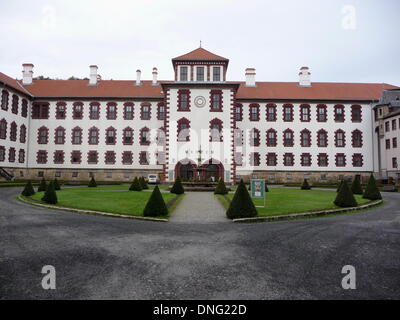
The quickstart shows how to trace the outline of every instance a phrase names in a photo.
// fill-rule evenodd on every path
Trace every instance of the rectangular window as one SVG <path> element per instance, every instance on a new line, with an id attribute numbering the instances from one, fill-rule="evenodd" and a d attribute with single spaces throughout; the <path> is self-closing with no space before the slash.
<path id="1" fill-rule="evenodd" d="M 213 93 L 212 96 L 212 110 L 216 111 L 217 110 L 221 110 L 221 94 L 219 93 Z"/>
<path id="2" fill-rule="evenodd" d="M 55 177 L 58 178 L 62 177 L 61 176 L 61 172 L 60 171 L 56 171 L 55 173 Z"/>
<path id="3" fill-rule="evenodd" d="M 78 176 L 78 172 L 72 172 L 72 178 L 77 178 Z"/>
<path id="4" fill-rule="evenodd" d="M 213 81 L 221 81 L 220 67 L 213 67 Z"/>
<path id="5" fill-rule="evenodd" d="M 392 160 L 392 168 L 396 169 L 398 166 L 397 162 L 397 158 L 395 157 L 393 157 Z"/>
<path id="6" fill-rule="evenodd" d="M 81 152 L 79 151 L 72 151 L 71 154 L 71 163 L 74 164 L 80 164 L 81 162 Z"/>
<path id="7" fill-rule="evenodd" d="M 139 163 L 142 165 L 146 165 L 150 164 L 148 162 L 148 153 L 145 151 L 141 151 L 139 157 Z"/>
<path id="8" fill-rule="evenodd" d="M 64 152 L 61 150 L 56 150 L 54 153 L 54 163 L 57 164 L 63 164 L 64 162 Z"/>
<path id="9" fill-rule="evenodd" d="M 116 118 L 116 105 L 112 104 L 109 104 L 107 107 L 107 119 L 110 120 L 115 120 Z"/>
<path id="10" fill-rule="evenodd" d="M 5 160 L 6 155 L 6 151 L 4 146 L 0 146 L 0 162 L 4 162 Z"/>
<path id="11" fill-rule="evenodd" d="M 276 107 L 275 105 L 271 105 L 267 107 L 267 121 L 276 121 Z"/>
<path id="12" fill-rule="evenodd" d="M 385 144 L 386 145 L 386 149 L 390 149 L 390 139 L 386 139 Z"/>
<path id="13" fill-rule="evenodd" d="M 204 81 L 204 67 L 196 67 L 196 81 Z"/>
<path id="14" fill-rule="evenodd" d="M 397 148 L 397 138 L 396 137 L 392 139 L 392 146 L 393 148 Z"/>
<path id="15" fill-rule="evenodd" d="M 99 105 L 95 104 L 91 104 L 93 105 L 90 105 L 90 119 L 94 120 L 99 119 Z"/>
<path id="16" fill-rule="evenodd" d="M 49 104 L 47 103 L 42 103 L 44 104 L 39 103 L 32 105 L 32 119 L 48 119 L 49 115 Z"/>
<path id="17" fill-rule="evenodd" d="M 180 81 L 188 81 L 188 67 L 186 66 L 181 66 L 180 69 Z"/>
<path id="18" fill-rule="evenodd" d="M 235 109 L 235 120 L 237 121 L 241 121 L 242 119 L 242 106 L 236 106 Z"/>
<path id="19" fill-rule="evenodd" d="M 389 121 L 386 121 L 385 124 L 385 131 L 388 132 L 390 131 L 390 125 Z"/>

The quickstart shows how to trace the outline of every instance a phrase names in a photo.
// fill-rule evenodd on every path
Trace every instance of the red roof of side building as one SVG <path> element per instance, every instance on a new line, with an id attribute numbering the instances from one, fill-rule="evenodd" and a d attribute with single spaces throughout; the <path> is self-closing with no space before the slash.
<path id="1" fill-rule="evenodd" d="M 0 73 L 0 82 L 2 82 L 14 89 L 27 95 L 31 95 L 22 85 L 19 81 L 12 78 L 1 72 Z"/>
<path id="2" fill-rule="evenodd" d="M 208 51 L 203 48 L 200 47 L 186 54 L 177 57 L 172 59 L 172 61 L 181 60 L 195 61 L 199 60 L 208 61 L 229 61 L 229 59 L 219 56 Z"/>

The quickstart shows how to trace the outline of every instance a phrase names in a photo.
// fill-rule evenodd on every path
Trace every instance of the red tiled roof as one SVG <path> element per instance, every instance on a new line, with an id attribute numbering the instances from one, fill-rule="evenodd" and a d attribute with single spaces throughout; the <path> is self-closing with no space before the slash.
<path id="1" fill-rule="evenodd" d="M 6 84 L 10 87 L 14 89 L 27 95 L 31 95 L 20 83 L 20 82 L 12 78 L 1 72 L 0 73 L 0 82 L 2 82 Z"/>
<path id="2" fill-rule="evenodd" d="M 196 61 L 200 60 L 213 61 L 229 61 L 229 59 L 216 55 L 208 51 L 203 48 L 198 48 L 186 54 L 177 57 L 172 59 L 173 61 L 176 60 L 185 60 Z"/>
<path id="3" fill-rule="evenodd" d="M 341 83 L 313 82 L 311 87 L 300 87 L 297 82 L 257 82 L 255 87 L 246 87 L 244 82 L 241 82 L 236 97 L 238 99 L 288 99 L 309 100 L 313 99 L 318 100 L 375 100 L 379 99 L 383 91 L 383 90 L 396 88 L 396 86 L 390 85 L 385 83 L 381 84 L 371 83 Z"/>

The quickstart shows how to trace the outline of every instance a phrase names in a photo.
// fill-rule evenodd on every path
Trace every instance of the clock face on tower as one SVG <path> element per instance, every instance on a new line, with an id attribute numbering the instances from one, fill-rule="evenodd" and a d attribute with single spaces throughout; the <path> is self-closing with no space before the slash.
<path id="1" fill-rule="evenodd" d="M 202 96 L 197 96 L 196 98 L 195 96 L 194 102 L 197 107 L 200 108 L 204 107 L 206 103 L 206 99 Z"/>

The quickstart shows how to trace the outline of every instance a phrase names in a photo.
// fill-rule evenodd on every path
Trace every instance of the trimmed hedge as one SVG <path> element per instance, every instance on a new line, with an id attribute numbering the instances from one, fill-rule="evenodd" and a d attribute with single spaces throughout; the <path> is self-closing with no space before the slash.
<path id="1" fill-rule="evenodd" d="M 21 194 L 24 196 L 30 196 L 35 194 L 35 192 L 32 184 L 30 180 L 26 183 L 26 184 L 24 188 L 24 189 Z"/>
<path id="2" fill-rule="evenodd" d="M 371 174 L 367 185 L 363 195 L 363 198 L 371 200 L 378 200 L 382 199 L 382 197 L 378 188 L 376 184 L 376 181 L 373 175 L 374 174 Z"/>
<path id="3" fill-rule="evenodd" d="M 336 192 L 339 192 L 341 187 L 342 187 L 342 185 L 344 181 L 345 180 L 340 180 L 339 184 L 337 186 Z"/>
<path id="4" fill-rule="evenodd" d="M 55 191 L 53 182 L 50 182 L 44 195 L 41 200 L 49 204 L 57 204 L 58 201 L 57 196 Z"/>
<path id="5" fill-rule="evenodd" d="M 357 194 L 359 195 L 363 194 L 363 190 L 361 184 L 361 179 L 359 175 L 356 175 L 353 181 L 351 187 L 351 191 L 352 189 L 353 194 Z"/>
<path id="6" fill-rule="evenodd" d="M 181 178 L 178 176 L 175 181 L 172 188 L 171 188 L 170 192 L 176 194 L 182 194 L 184 193 L 184 189 L 182 184 L 181 182 Z"/>
<path id="7" fill-rule="evenodd" d="M 302 190 L 311 190 L 311 186 L 309 184 L 307 179 L 304 179 L 303 183 L 301 187 Z"/>
<path id="8" fill-rule="evenodd" d="M 143 212 L 143 216 L 149 216 L 153 217 L 162 216 L 167 216 L 168 214 L 168 209 L 157 185 L 156 185 L 145 207 Z"/>
<path id="9" fill-rule="evenodd" d="M 250 196 L 242 179 L 241 179 L 238 186 L 233 198 L 226 213 L 227 217 L 230 219 L 242 218 L 253 217 L 257 216 L 257 211 L 253 202 Z"/>
<path id="10" fill-rule="evenodd" d="M 142 190 L 147 189 L 149 189 L 149 187 L 147 183 L 147 182 L 144 177 L 140 177 L 139 180 Z"/>
<path id="11" fill-rule="evenodd" d="M 135 177 L 129 189 L 129 191 L 142 191 L 142 189 L 139 179 L 136 177 Z"/>
<path id="12" fill-rule="evenodd" d="M 92 177 L 88 185 L 88 187 L 97 187 L 97 184 L 94 178 L 95 177 Z"/>
<path id="13" fill-rule="evenodd" d="M 225 184 L 223 179 L 221 178 L 220 178 L 214 192 L 214 194 L 221 194 L 223 195 L 228 193 L 228 191 Z"/>
<path id="14" fill-rule="evenodd" d="M 40 183 L 38 188 L 38 192 L 42 192 L 47 190 L 47 186 L 46 182 L 44 178 L 43 177 Z"/>
<path id="15" fill-rule="evenodd" d="M 340 207 L 355 207 L 358 205 L 356 200 L 353 194 L 346 181 L 343 180 L 342 184 L 334 202 L 334 204 Z"/>
<path id="16" fill-rule="evenodd" d="M 57 191 L 61 190 L 60 184 L 58 180 L 57 179 L 56 177 L 53 182 L 54 186 L 54 189 Z"/>

